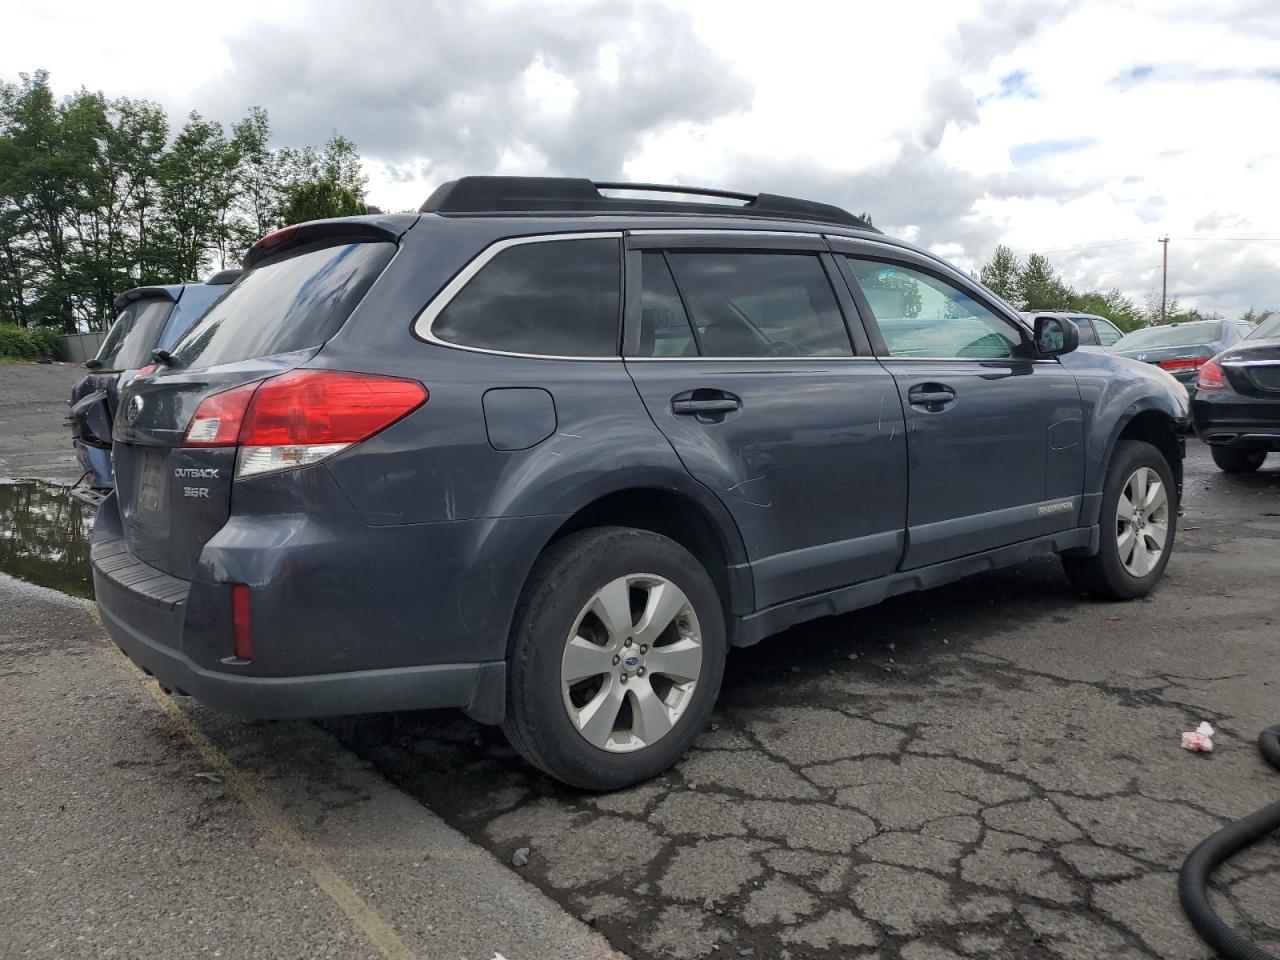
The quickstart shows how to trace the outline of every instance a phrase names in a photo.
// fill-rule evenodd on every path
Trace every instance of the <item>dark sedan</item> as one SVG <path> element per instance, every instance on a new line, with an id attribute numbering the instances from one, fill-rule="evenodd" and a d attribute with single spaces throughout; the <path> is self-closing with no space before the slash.
<path id="1" fill-rule="evenodd" d="M 1144 328 L 1125 335 L 1110 348 L 1111 353 L 1156 365 L 1170 373 L 1194 396 L 1196 379 L 1201 366 L 1217 354 L 1238 342 L 1253 331 L 1253 325 L 1246 321 L 1235 321 L 1215 319 L 1163 325 Z"/>
<path id="2" fill-rule="evenodd" d="M 1263 464 L 1268 452 L 1280 452 L 1280 314 L 1265 321 L 1247 338 L 1202 365 L 1199 372 L 1192 408 L 1196 432 L 1209 446 L 1216 464 L 1227 473 L 1254 472 Z"/>

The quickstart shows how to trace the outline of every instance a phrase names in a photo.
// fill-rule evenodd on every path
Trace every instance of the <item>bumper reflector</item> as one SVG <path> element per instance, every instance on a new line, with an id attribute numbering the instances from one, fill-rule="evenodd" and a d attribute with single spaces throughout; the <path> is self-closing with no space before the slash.
<path id="1" fill-rule="evenodd" d="M 250 605 L 250 588 L 244 584 L 234 584 L 232 588 L 232 623 L 235 655 L 238 659 L 251 660 L 253 656 Z"/>

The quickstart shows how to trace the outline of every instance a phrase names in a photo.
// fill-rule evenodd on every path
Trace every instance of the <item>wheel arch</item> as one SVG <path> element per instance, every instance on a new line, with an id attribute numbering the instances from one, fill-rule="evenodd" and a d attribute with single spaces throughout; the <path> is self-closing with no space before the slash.
<path id="1" fill-rule="evenodd" d="M 538 551 L 539 557 L 551 545 L 577 531 L 600 526 L 621 526 L 647 530 L 670 538 L 688 550 L 707 570 L 720 596 L 727 622 L 736 614 L 750 613 L 754 606 L 754 590 L 744 544 L 738 531 L 726 509 L 716 501 L 710 502 L 689 491 L 663 486 L 645 486 L 620 488 L 598 495 L 565 518 Z"/>

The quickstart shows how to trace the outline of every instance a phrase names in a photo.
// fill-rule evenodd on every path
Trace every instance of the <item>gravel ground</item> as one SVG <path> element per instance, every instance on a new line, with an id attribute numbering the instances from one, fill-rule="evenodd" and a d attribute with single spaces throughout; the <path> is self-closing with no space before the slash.
<path id="1" fill-rule="evenodd" d="M 87 373 L 82 364 L 60 363 L 0 362 L 0 478 L 37 478 L 66 483 L 74 483 L 83 473 L 75 458 L 69 427 L 63 422 L 68 413 L 68 401 L 72 385 Z"/>
<path id="2" fill-rule="evenodd" d="M 1177 908 L 1175 870 L 1197 841 L 1223 824 L 1276 798 L 1280 782 L 1252 747 L 1257 730 L 1279 720 L 1280 457 L 1255 477 L 1225 477 L 1192 441 L 1182 531 L 1164 582 L 1151 599 L 1127 604 L 1092 603 L 1072 593 L 1054 560 L 1040 560 L 790 631 L 731 657 L 720 708 L 691 755 L 658 781 L 605 797 L 568 790 L 525 768 L 495 731 L 443 712 L 357 718 L 325 724 L 233 725 L 181 700 L 200 730 L 232 756 L 424 956 L 475 956 L 488 943 L 511 960 L 591 955 L 602 947 L 543 899 L 528 899 L 526 879 L 637 960 L 753 956 L 759 958 L 1207 958 Z M 368 947 L 227 792 L 214 783 L 114 659 L 81 606 L 0 578 L 5 701 L 0 717 L 0 924 L 0 956 L 184 956 L 226 948 L 227 955 L 360 956 Z M 0 368 L 0 471 L 75 479 L 59 467 L 65 435 L 40 419 L 68 389 L 76 370 L 11 364 Z M 1218 901 L 1223 912 L 1272 951 L 1280 950 L 1280 842 L 1266 842 L 1222 870 Z M 1220 730 L 1211 756 L 1182 752 L 1178 737 L 1205 718 Z M 468 847 L 406 793 L 493 855 Z M 335 742 L 331 734 L 406 792 L 396 791 Z M 524 866 L 499 867 L 527 847 Z"/>

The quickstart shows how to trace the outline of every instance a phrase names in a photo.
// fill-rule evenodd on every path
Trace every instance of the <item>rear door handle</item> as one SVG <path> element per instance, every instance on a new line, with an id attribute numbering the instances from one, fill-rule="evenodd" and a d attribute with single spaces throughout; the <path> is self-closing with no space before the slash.
<path id="1" fill-rule="evenodd" d="M 726 398 L 724 399 L 705 399 L 695 400 L 689 399 L 673 400 L 672 405 L 673 412 L 679 415 L 691 415 L 703 413 L 730 412 L 738 409 L 741 405 L 740 401 Z"/>
<path id="2" fill-rule="evenodd" d="M 707 417 L 718 419 L 724 415 L 741 409 L 742 403 L 741 398 L 728 392 L 714 389 L 701 388 L 672 396 L 671 407 L 674 414 L 684 416 Z"/>
<path id="3" fill-rule="evenodd" d="M 929 412 L 936 412 L 955 401 L 956 394 L 954 389 L 944 384 L 933 383 L 917 384 L 908 390 L 908 401 L 911 405 L 924 407 Z"/>

